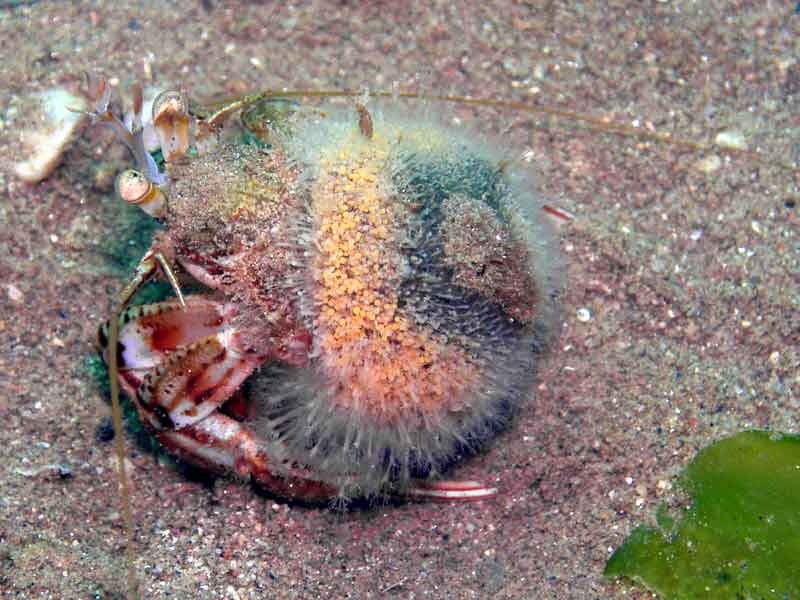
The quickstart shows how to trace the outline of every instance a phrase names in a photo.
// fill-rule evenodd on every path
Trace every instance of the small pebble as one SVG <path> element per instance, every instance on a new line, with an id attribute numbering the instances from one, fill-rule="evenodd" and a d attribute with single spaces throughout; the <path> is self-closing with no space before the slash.
<path id="1" fill-rule="evenodd" d="M 576 315 L 577 319 L 582 322 L 587 322 L 592 319 L 592 315 L 590 310 L 586 308 L 581 308 L 577 310 Z"/>
<path id="2" fill-rule="evenodd" d="M 12 303 L 17 304 L 21 304 L 24 299 L 24 295 L 18 287 L 13 284 L 7 284 L 7 294 Z"/>
<path id="3" fill-rule="evenodd" d="M 747 149 L 747 144 L 744 135 L 740 132 L 733 130 L 729 131 L 724 131 L 719 133 L 715 138 L 715 144 L 721 147 L 726 148 L 741 150 Z"/>
<path id="4" fill-rule="evenodd" d="M 722 165 L 722 161 L 720 157 L 716 155 L 710 155 L 696 162 L 696 167 L 698 171 L 708 174 L 710 174 L 720 169 Z"/>
<path id="5" fill-rule="evenodd" d="M 101 419 L 95 430 L 95 440 L 99 443 L 106 443 L 114 439 L 115 433 L 112 417 L 108 416 Z"/>

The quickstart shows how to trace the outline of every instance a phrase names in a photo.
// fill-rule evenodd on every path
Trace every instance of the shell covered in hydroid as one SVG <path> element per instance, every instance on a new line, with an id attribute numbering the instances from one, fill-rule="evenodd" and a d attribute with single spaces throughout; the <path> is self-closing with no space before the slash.
<path id="1" fill-rule="evenodd" d="M 285 331 L 301 329 L 311 335 L 306 359 L 262 366 L 246 383 L 246 393 L 255 407 L 252 427 L 282 462 L 307 469 L 318 480 L 338 486 L 346 497 L 403 489 L 412 478 L 430 478 L 482 446 L 506 426 L 531 391 L 536 363 L 555 324 L 560 272 L 555 239 L 529 177 L 513 158 L 473 132 L 446 126 L 434 118 L 411 117 L 382 103 L 369 106 L 369 130 L 351 107 L 299 110 L 279 127 L 266 127 L 269 143 L 241 144 L 241 139 L 220 141 L 218 149 L 175 167 L 167 222 L 179 253 L 217 265 L 225 282 L 223 289 L 240 307 L 236 323 L 251 348 L 287 345 Z"/>

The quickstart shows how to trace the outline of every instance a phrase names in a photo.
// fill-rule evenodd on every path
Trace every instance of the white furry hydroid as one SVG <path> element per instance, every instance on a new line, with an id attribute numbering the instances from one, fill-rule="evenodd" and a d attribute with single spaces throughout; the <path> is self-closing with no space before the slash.
<path id="1" fill-rule="evenodd" d="M 290 462 L 306 467 L 316 479 L 339 486 L 343 496 L 370 495 L 404 488 L 412 478 L 432 478 L 467 454 L 479 449 L 505 427 L 531 391 L 536 363 L 555 321 L 560 270 L 554 238 L 528 177 L 487 141 L 446 127 L 430 119 L 411 118 L 389 109 L 371 107 L 373 136 L 362 134 L 353 110 L 341 109 L 297 117 L 274 151 L 283 153 L 298 174 L 291 190 L 295 211 L 281 224 L 290 231 L 281 244 L 291 268 L 270 293 L 293 299 L 300 319 L 313 336 L 310 363 L 304 367 L 270 366 L 250 378 L 249 391 L 257 404 L 255 429 L 264 437 L 285 446 Z"/>

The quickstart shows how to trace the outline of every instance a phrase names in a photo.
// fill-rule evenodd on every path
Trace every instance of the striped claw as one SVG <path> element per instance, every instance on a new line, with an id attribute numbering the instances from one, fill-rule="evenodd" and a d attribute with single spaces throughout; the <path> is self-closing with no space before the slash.
<path id="1" fill-rule="evenodd" d="M 219 473 L 233 472 L 245 479 L 250 479 L 282 497 L 324 502 L 334 500 L 338 495 L 338 489 L 315 480 L 301 468 L 284 459 L 282 448 L 274 441 L 262 439 L 247 426 L 228 415 L 242 411 L 227 406 L 243 382 L 268 356 L 247 352 L 240 344 L 240 334 L 232 324 L 236 311 L 230 306 L 207 297 L 195 295 L 188 298 L 184 307 L 177 300 L 128 308 L 121 316 L 118 348 L 120 384 L 136 405 L 141 420 L 160 443 L 188 463 Z M 108 356 L 108 325 L 104 325 L 97 336 L 101 350 Z"/>

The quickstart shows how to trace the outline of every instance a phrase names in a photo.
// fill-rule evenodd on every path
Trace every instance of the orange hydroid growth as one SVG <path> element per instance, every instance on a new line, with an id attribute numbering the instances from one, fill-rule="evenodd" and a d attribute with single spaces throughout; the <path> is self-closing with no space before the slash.
<path id="1" fill-rule="evenodd" d="M 424 117 L 411 119 L 388 107 L 370 106 L 371 136 L 364 135 L 357 110 L 333 109 L 303 115 L 300 110 L 290 125 L 291 135 L 275 135 L 276 143 L 298 175 L 292 186 L 292 198 L 304 200 L 304 205 L 293 203 L 286 226 L 287 275 L 281 296 L 296 300 L 300 318 L 311 334 L 312 347 L 307 364 L 289 368 L 274 364 L 254 374 L 249 381 L 249 394 L 256 399 L 257 430 L 262 437 L 281 441 L 289 459 L 338 489 L 344 497 L 405 490 L 414 478 L 430 478 L 488 442 L 506 426 L 529 394 L 538 358 L 556 321 L 556 298 L 560 283 L 560 267 L 553 234 L 528 177 L 491 143 Z"/>
<path id="2" fill-rule="evenodd" d="M 313 208 L 316 217 L 320 251 L 315 264 L 319 284 L 314 297 L 320 307 L 319 326 L 319 346 L 326 375 L 340 384 L 336 402 L 343 407 L 358 408 L 388 424 L 400 418 L 413 419 L 419 413 L 433 413 L 437 410 L 456 408 L 458 395 L 473 382 L 474 365 L 462 349 L 449 346 L 428 327 L 419 327 L 397 308 L 404 267 L 400 246 L 409 221 L 409 210 L 391 194 L 391 184 L 383 180 L 374 156 L 330 165 L 313 190 Z"/>

